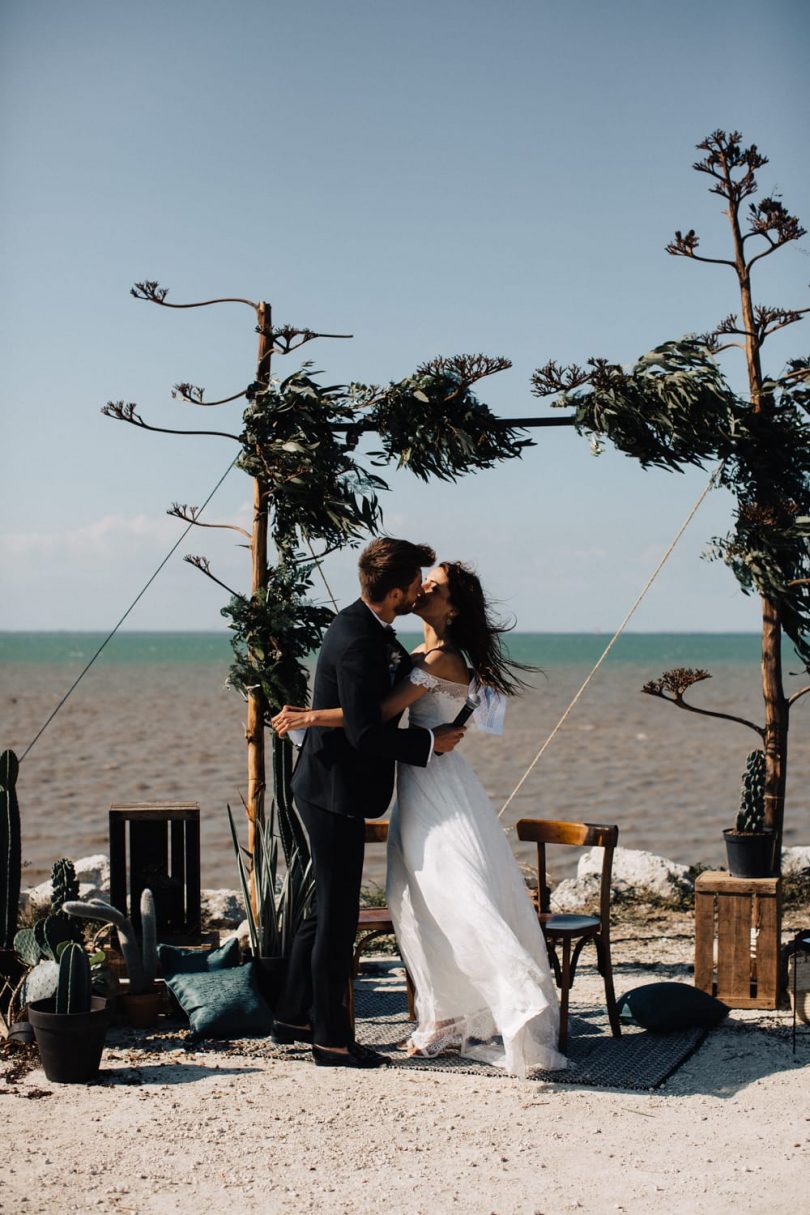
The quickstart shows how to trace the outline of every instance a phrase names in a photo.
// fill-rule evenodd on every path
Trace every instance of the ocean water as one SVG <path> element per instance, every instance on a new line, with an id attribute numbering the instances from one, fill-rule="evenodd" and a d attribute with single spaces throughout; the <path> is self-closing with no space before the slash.
<path id="1" fill-rule="evenodd" d="M 112 802 L 198 800 L 202 811 L 203 883 L 207 886 L 236 886 L 225 804 L 239 811 L 245 787 L 244 702 L 225 686 L 230 653 L 228 634 L 120 633 L 110 642 L 24 760 L 19 783 L 27 883 L 44 879 L 54 858 L 107 851 L 107 812 Z M 674 666 L 701 667 L 713 676 L 690 691 L 693 704 L 760 722 L 762 715 L 757 634 L 627 634 L 621 638 L 502 819 L 508 831 L 524 815 L 619 824 L 621 845 L 647 849 L 687 863 L 722 861 L 722 828 L 732 823 L 739 799 L 740 774 L 758 736 L 741 725 L 686 712 L 640 693 L 642 684 Z M 606 646 L 608 635 L 512 633 L 508 641 L 513 658 L 536 665 L 528 691 L 510 704 L 501 739 L 469 732 L 462 747 L 500 809 Z M 22 753 L 103 640 L 103 635 L 76 633 L 1 633 L 0 642 L 1 745 Z M 810 843 L 810 696 L 796 705 L 791 726 L 785 843 Z M 802 685 L 798 662 L 785 651 L 786 686 L 790 692 Z M 371 849 L 366 869 L 369 880 L 383 880 L 383 851 Z M 560 877 L 570 872 L 573 861 L 567 854 L 551 862 Z M 530 861 L 530 849 L 515 846 L 520 861 Z M 419 639 L 403 630 L 399 634 L 406 645 Z"/>

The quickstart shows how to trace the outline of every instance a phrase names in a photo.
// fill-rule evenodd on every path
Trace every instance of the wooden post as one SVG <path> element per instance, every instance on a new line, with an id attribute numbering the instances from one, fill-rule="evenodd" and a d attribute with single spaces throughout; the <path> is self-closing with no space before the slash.
<path id="1" fill-rule="evenodd" d="M 255 844 L 256 824 L 263 819 L 266 782 L 265 751 L 264 740 L 265 698 L 261 688 L 255 687 L 248 691 L 246 736 L 248 770 L 246 808 L 248 820 L 248 849 L 252 856 Z M 267 586 L 268 488 L 263 479 L 256 477 L 253 486 L 253 522 L 251 542 L 252 575 L 251 594 L 255 594 Z M 259 333 L 256 382 L 265 387 L 269 384 L 272 347 L 272 314 L 270 305 L 262 301 L 257 307 L 257 321 Z M 254 913 L 256 912 L 256 894 L 251 871 L 250 895 Z"/>

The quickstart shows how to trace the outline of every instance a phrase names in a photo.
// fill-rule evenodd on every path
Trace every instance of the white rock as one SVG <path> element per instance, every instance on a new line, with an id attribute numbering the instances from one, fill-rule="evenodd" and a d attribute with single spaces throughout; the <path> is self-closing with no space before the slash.
<path id="1" fill-rule="evenodd" d="M 241 923 L 244 918 L 244 907 L 240 893 L 234 890 L 224 889 L 202 890 L 201 897 L 202 910 L 204 915 L 213 927 L 235 927 Z"/>
<path id="2" fill-rule="evenodd" d="M 92 898 L 109 899 L 110 885 L 110 869 L 108 857 L 102 853 L 75 860 L 74 866 L 79 885 L 79 896 L 82 901 Z M 38 913 L 45 912 L 50 908 L 52 891 L 50 878 L 36 886 L 21 891 L 20 902 L 20 909 L 24 912 L 32 910 Z"/>
<path id="3" fill-rule="evenodd" d="M 664 899 L 675 899 L 693 888 L 693 883 L 688 875 L 688 867 L 645 851 L 619 848 L 614 851 L 612 879 L 612 888 L 621 891 L 632 891 L 642 894 L 653 894 Z M 578 880 L 601 873 L 603 849 L 594 846 L 579 859 L 577 871 Z"/>
<path id="4" fill-rule="evenodd" d="M 235 937 L 239 942 L 243 952 L 249 951 L 250 945 L 250 938 L 248 921 L 245 918 L 234 930 L 221 937 L 220 945 L 224 945 L 228 941 Z"/>
<path id="5" fill-rule="evenodd" d="M 75 860 L 74 865 L 79 885 L 80 899 L 100 898 L 108 900 L 110 893 L 110 866 L 108 857 L 102 853 Z"/>
<path id="6" fill-rule="evenodd" d="M 559 883 L 552 892 L 550 898 L 551 911 L 563 913 L 580 911 L 587 905 L 598 899 L 600 891 L 600 879 L 594 875 L 588 875 L 581 879 L 567 879 Z"/>
<path id="7" fill-rule="evenodd" d="M 810 846 L 795 846 L 782 849 L 782 871 L 784 875 L 797 876 L 806 871 L 810 871 Z"/>

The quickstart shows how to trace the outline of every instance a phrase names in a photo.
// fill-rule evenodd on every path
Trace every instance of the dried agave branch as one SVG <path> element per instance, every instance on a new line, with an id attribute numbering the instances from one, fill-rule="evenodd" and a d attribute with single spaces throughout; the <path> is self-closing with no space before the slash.
<path id="1" fill-rule="evenodd" d="M 228 397 L 212 401 L 204 400 L 205 389 L 183 381 L 173 386 L 171 393 L 172 399 L 180 399 L 192 404 L 200 406 L 211 407 L 231 402 L 247 396 L 249 389 L 244 389 Z"/>
<path id="2" fill-rule="evenodd" d="M 136 283 L 129 291 L 134 298 L 171 308 L 182 309 L 210 306 L 216 304 L 231 302 L 245 304 L 258 312 L 259 308 L 258 304 L 248 299 L 236 297 L 225 297 L 183 304 L 169 303 L 166 298 L 170 289 L 161 286 L 157 281 L 151 280 Z"/>
<path id="3" fill-rule="evenodd" d="M 450 374 L 456 377 L 462 387 L 466 388 L 481 379 L 512 367 L 512 361 L 502 356 L 489 356 L 480 354 L 438 357 L 419 365 L 416 374 Z"/>
<path id="4" fill-rule="evenodd" d="M 166 513 L 183 521 L 197 526 L 218 529 L 224 529 L 234 531 L 250 540 L 251 534 L 240 526 L 234 524 L 201 522 L 199 518 L 201 508 L 187 504 L 173 503 Z"/>
<path id="5" fill-rule="evenodd" d="M 101 413 L 116 420 L 124 421 L 150 431 L 162 433 L 181 435 L 201 435 L 215 437 L 226 437 L 240 443 L 239 436 L 232 433 L 206 430 L 189 430 L 159 427 L 146 423 L 136 411 L 137 407 L 133 402 L 126 403 L 122 401 L 114 402 L 110 401 L 101 408 Z"/>
<path id="6" fill-rule="evenodd" d="M 147 425 L 136 411 L 137 407 L 136 403 L 120 401 L 108 401 L 106 405 L 101 408 L 101 413 L 116 420 L 121 420 L 148 429 Z"/>
<path id="7" fill-rule="evenodd" d="M 209 560 L 203 556 L 188 554 L 184 556 L 183 560 L 201 571 L 209 578 L 225 590 L 232 596 L 236 596 L 237 593 L 218 578 L 211 572 Z"/>
<path id="8" fill-rule="evenodd" d="M 707 670 L 684 668 L 680 667 L 664 672 L 658 679 L 647 682 L 642 688 L 642 692 L 668 701 L 685 710 L 702 715 L 733 721 L 751 728 L 763 739 L 765 734 L 764 729 L 739 716 L 701 708 L 688 703 L 683 699 L 687 689 L 697 683 L 712 678 Z"/>
<path id="9" fill-rule="evenodd" d="M 559 364 L 554 360 L 550 360 L 547 364 L 535 370 L 531 376 L 532 392 L 534 396 L 541 397 L 569 392 L 589 382 L 592 372 L 587 371 L 574 363 L 564 366 Z"/>
<path id="10" fill-rule="evenodd" d="M 758 305 L 754 309 L 755 326 L 757 338 L 761 344 L 768 335 L 782 328 L 799 321 L 810 309 L 785 309 L 777 307 L 770 307 Z"/>

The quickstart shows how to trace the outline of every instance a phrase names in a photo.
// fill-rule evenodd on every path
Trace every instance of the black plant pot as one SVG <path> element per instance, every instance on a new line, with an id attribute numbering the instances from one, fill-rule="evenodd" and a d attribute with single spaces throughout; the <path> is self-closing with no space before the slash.
<path id="1" fill-rule="evenodd" d="M 106 999 L 99 997 L 91 997 L 91 1010 L 85 1013 L 59 1014 L 55 1013 L 55 998 L 32 1002 L 28 1008 L 29 1020 L 33 1028 L 42 1064 L 48 1081 L 60 1083 L 82 1083 L 93 1079 L 98 1073 L 109 1020 L 109 1012 Z"/>
<path id="2" fill-rule="evenodd" d="M 759 832 L 738 832 L 734 829 L 727 829 L 723 831 L 726 847 L 729 872 L 733 877 L 746 878 L 759 878 L 772 876 L 774 872 L 774 855 L 775 833 L 772 829 Z"/>
<path id="3" fill-rule="evenodd" d="M 275 957 L 262 957 L 254 958 L 254 972 L 258 988 L 260 993 L 269 1005 L 274 1010 L 281 992 L 287 972 L 287 958 L 279 956 Z"/>
<path id="4" fill-rule="evenodd" d="M 9 1027 L 8 1032 L 8 1041 L 20 1045 L 30 1045 L 34 1043 L 34 1033 L 31 1024 L 27 1020 L 23 1020 L 12 1023 Z"/>

